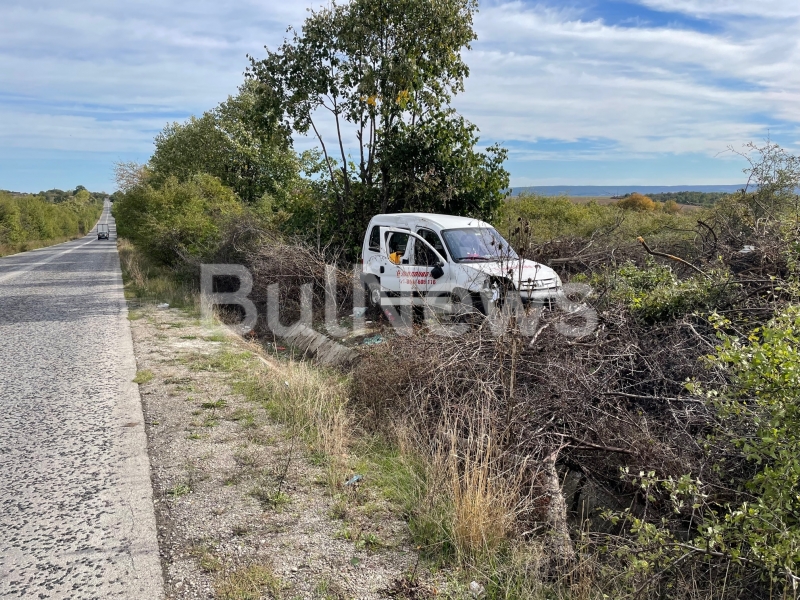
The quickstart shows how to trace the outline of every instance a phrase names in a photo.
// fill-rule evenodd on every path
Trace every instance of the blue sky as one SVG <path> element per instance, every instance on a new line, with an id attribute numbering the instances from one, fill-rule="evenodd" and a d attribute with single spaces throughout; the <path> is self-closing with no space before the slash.
<path id="1" fill-rule="evenodd" d="M 484 0 L 474 22 L 479 39 L 465 56 L 472 70 L 465 92 L 455 98 L 455 107 L 481 129 L 482 143 L 502 142 L 508 149 L 512 185 L 623 185 L 734 184 L 742 181 L 743 160 L 725 149 L 770 137 L 793 153 L 800 154 L 800 4 L 795 0 L 719 0 L 557 1 L 541 2 Z M 148 159 L 153 137 L 167 122 L 202 113 L 235 92 L 247 65 L 246 54 L 263 55 L 263 45 L 278 46 L 288 25 L 300 26 L 307 10 L 320 2 L 176 0 L 168 4 L 154 0 L 115 3 L 104 0 L 4 0 L 0 25 L 0 188 L 25 191 L 82 186 L 113 191 L 113 162 Z M 298 149 L 312 145 L 309 139 L 296 139 Z"/>

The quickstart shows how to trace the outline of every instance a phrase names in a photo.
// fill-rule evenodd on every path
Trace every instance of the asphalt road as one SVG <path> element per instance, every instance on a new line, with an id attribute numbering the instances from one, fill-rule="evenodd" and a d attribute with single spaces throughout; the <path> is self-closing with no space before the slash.
<path id="1" fill-rule="evenodd" d="M 111 240 L 97 240 L 95 232 L 76 241 L 0 259 L 0 598 L 133 598 L 147 600 L 163 597 L 145 432 L 138 388 L 132 381 L 136 368 L 117 252 L 115 227 L 106 207 L 101 222 L 110 222 Z"/>

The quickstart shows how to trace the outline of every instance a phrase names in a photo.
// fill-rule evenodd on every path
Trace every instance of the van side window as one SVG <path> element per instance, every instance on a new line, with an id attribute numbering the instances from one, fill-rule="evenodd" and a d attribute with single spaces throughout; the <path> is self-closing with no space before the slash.
<path id="1" fill-rule="evenodd" d="M 374 225 L 370 233 L 368 246 L 368 250 L 374 252 L 380 252 L 380 225 Z"/>
<path id="2" fill-rule="evenodd" d="M 390 261 L 396 264 L 401 264 L 401 261 L 406 252 L 410 236 L 408 233 L 387 232 L 387 250 Z"/>
<path id="3" fill-rule="evenodd" d="M 432 266 L 438 259 L 434 253 L 430 251 L 428 247 L 418 241 L 415 245 L 415 264 L 422 266 Z M 420 229 L 416 232 L 445 258 L 447 254 L 443 244 L 439 236 L 433 231 L 426 229 Z"/>

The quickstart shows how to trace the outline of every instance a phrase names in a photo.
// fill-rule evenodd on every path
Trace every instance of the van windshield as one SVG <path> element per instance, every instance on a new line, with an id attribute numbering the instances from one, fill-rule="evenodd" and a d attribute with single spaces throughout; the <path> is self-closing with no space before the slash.
<path id="1" fill-rule="evenodd" d="M 510 260 L 518 259 L 517 255 L 506 240 L 493 228 L 487 227 L 474 227 L 443 230 L 442 235 L 453 259 L 457 262 Z"/>

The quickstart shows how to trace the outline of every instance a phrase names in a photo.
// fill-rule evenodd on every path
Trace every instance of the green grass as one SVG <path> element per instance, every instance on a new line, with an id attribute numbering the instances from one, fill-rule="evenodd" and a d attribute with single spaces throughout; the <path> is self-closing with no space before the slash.
<path id="1" fill-rule="evenodd" d="M 276 486 L 270 482 L 262 481 L 250 490 L 249 494 L 258 501 L 264 511 L 271 509 L 279 510 L 291 501 L 290 497 L 282 490 L 278 490 Z"/>
<path id="2" fill-rule="evenodd" d="M 145 369 L 145 370 L 138 371 L 132 382 L 142 385 L 148 383 L 153 380 L 154 376 L 153 372 Z"/>
<path id="3" fill-rule="evenodd" d="M 201 403 L 201 408 L 206 410 L 221 409 L 227 407 L 227 401 L 224 399 L 219 399 L 214 401 L 208 401 Z"/>
<path id="4" fill-rule="evenodd" d="M 185 482 L 181 482 L 176 484 L 171 488 L 167 492 L 168 497 L 174 500 L 182 497 L 191 493 L 192 490 L 190 485 Z"/>

